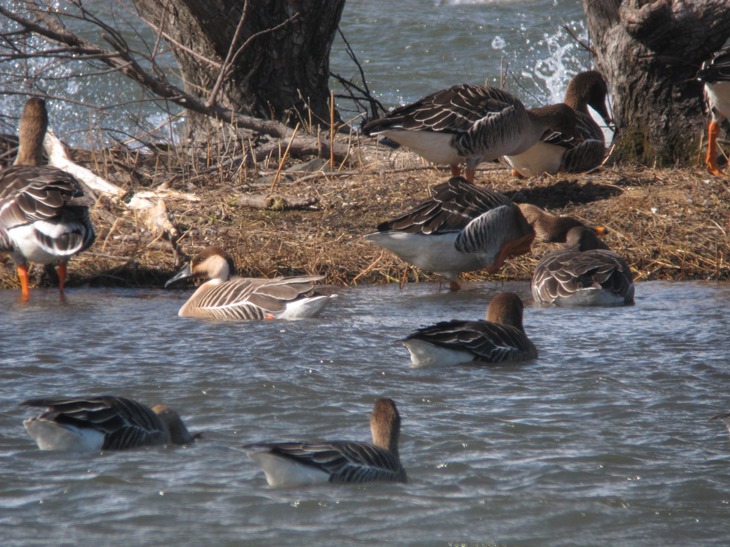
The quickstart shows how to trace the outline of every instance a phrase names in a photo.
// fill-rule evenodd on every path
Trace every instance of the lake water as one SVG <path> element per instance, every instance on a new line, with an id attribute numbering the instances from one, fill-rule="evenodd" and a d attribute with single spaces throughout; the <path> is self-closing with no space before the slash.
<path id="1" fill-rule="evenodd" d="M 52 289 L 32 291 L 30 303 L 20 304 L 17 291 L 0 290 L 0 406 L 0 535 L 3 545 L 215 544 L 346 545 L 376 544 L 451 545 L 456 543 L 526 545 L 726 545 L 730 502 L 730 435 L 711 415 L 730 408 L 727 397 L 730 289 L 729 284 L 639 282 L 635 307 L 572 309 L 525 307 L 525 328 L 541 353 L 537 360 L 520 365 L 413 369 L 399 339 L 418 327 L 448 318 L 482 318 L 489 299 L 499 290 L 515 290 L 529 302 L 527 283 L 469 283 L 458 294 L 441 291 L 435 283 L 344 288 L 320 318 L 295 322 L 217 322 L 178 318 L 176 312 L 191 291 L 70 289 L 63 304 Z M 163 400 L 178 409 L 192 431 L 203 432 L 202 440 L 187 448 L 158 448 L 81 455 L 38 451 L 21 424 L 31 412 L 16 405 L 29 396 L 117 393 L 149 404 Z M 263 473 L 239 448 L 245 443 L 291 439 L 369 439 L 368 416 L 375 398 L 393 397 L 402 415 L 401 455 L 411 482 L 404 484 L 339 485 L 281 489 L 268 488 Z"/>
<path id="2" fill-rule="evenodd" d="M 564 23 L 585 40 L 587 34 L 580 0 L 525 0 L 445 1 L 400 0 L 397 11 L 387 0 L 347 0 L 340 26 L 364 71 L 370 90 L 387 107 L 415 100 L 434 91 L 462 82 L 496 84 L 516 94 L 529 106 L 560 101 L 571 75 L 591 67 L 590 57 L 563 28 Z M 74 146 L 96 147 L 101 142 L 125 141 L 144 127 L 150 129 L 163 126 L 156 134 L 159 138 L 171 138 L 163 108 L 178 109 L 161 103 L 157 105 L 131 81 L 105 73 L 101 77 L 85 66 L 72 63 L 29 62 L 20 60 L 2 65 L 9 74 L 47 76 L 38 86 L 51 97 L 67 97 L 72 101 L 51 100 L 48 105 L 52 127 Z M 344 42 L 338 37 L 332 49 L 331 71 L 359 83 L 359 71 L 347 53 Z M 0 111 L 19 114 L 25 98 L 14 93 L 27 86 L 7 76 L 5 87 L 0 83 Z M 125 2 L 92 1 L 83 3 L 86 8 L 110 20 L 127 21 L 129 17 Z M 154 48 L 156 35 L 147 31 L 144 25 L 119 23 L 122 31 L 133 46 L 141 50 Z M 0 117 L 0 131 L 15 132 L 15 119 Z M 347 120 L 354 116 L 351 103 L 339 101 L 342 117 Z M 98 29 L 82 28 L 87 38 L 100 40 Z M 173 56 L 158 57 L 161 66 L 174 67 Z M 7 0 L 11 6 L 20 4 L 20 0 Z M 0 17 L 0 29 L 9 24 Z M 146 37 L 149 47 L 143 44 L 139 37 Z M 84 76 L 68 78 L 80 73 Z M 333 89 L 340 91 L 333 81 Z"/>

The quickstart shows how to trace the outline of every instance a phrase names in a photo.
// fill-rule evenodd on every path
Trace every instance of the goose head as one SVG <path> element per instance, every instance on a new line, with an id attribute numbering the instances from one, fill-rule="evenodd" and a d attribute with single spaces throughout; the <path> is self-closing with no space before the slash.
<path id="1" fill-rule="evenodd" d="M 224 251 L 220 248 L 216 247 L 209 247 L 197 255 L 180 271 L 165 283 L 165 287 L 184 279 L 193 278 L 207 280 L 214 280 L 225 281 L 235 274 L 235 267 L 232 258 Z"/>
<path id="2" fill-rule="evenodd" d="M 583 226 L 575 226 L 568 231 L 566 237 L 566 248 L 574 249 L 582 252 L 590 250 L 601 249 L 608 250 L 609 248 L 603 241 L 599 239 L 596 231 Z"/>
<path id="3" fill-rule="evenodd" d="M 574 227 L 585 227 L 584 223 L 572 217 L 553 215 L 534 205 L 526 203 L 516 204 L 531 227 L 534 228 L 536 239 L 545 242 L 565 242 L 569 230 Z M 603 226 L 588 227 L 598 235 L 605 235 L 609 230 Z"/>
<path id="4" fill-rule="evenodd" d="M 492 299 L 489 304 L 486 317 L 489 322 L 512 326 L 524 332 L 522 319 L 524 306 L 522 301 L 518 295 L 513 292 L 501 292 Z"/>
<path id="5" fill-rule="evenodd" d="M 568 86 L 565 93 L 564 102 L 576 111 L 588 114 L 587 105 L 595 110 L 609 127 L 613 127 L 613 121 L 607 110 L 606 102 L 606 98 L 608 94 L 608 88 L 605 80 L 601 74 L 597 71 L 586 71 L 580 73 L 573 77 Z"/>
<path id="6" fill-rule="evenodd" d="M 195 438 L 188 430 L 177 412 L 173 410 L 166 405 L 159 404 L 152 407 L 152 409 L 158 416 L 165 425 L 170 435 L 170 442 L 177 445 L 191 444 Z"/>
<path id="7" fill-rule="evenodd" d="M 394 401 L 386 398 L 381 398 L 376 401 L 371 414 L 370 425 L 373 444 L 389 451 L 393 454 L 397 456 L 401 421 L 400 416 Z"/>

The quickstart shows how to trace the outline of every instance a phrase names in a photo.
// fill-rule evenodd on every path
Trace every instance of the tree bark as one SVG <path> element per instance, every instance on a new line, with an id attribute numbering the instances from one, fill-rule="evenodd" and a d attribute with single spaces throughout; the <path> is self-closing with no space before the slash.
<path id="1" fill-rule="evenodd" d="M 730 11 L 727 0 L 704 0 L 700 2 L 689 0 L 582 0 L 598 68 L 608 80 L 613 100 L 614 117 L 618 130 L 614 159 L 625 161 L 636 161 L 651 165 L 669 165 L 684 164 L 697 159 L 698 141 L 702 138 L 706 117 L 703 106 L 702 84 L 695 77 L 702 63 L 721 47 L 730 34 Z"/>
<path id="2" fill-rule="evenodd" d="M 274 0 L 245 2 L 239 0 L 132 0 L 141 15 L 151 25 L 172 38 L 174 53 L 180 66 L 186 91 L 207 101 L 212 91 L 216 89 L 215 99 L 222 106 L 252 117 L 281 121 L 290 125 L 301 122 L 304 127 L 329 124 L 329 54 L 346 0 Z M 188 135 L 193 141 L 204 142 L 210 138 L 209 118 L 192 113 L 188 121 Z"/>

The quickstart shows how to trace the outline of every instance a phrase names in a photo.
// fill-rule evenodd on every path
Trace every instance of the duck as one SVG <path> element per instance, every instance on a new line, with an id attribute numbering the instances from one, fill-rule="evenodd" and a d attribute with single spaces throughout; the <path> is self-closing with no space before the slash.
<path id="1" fill-rule="evenodd" d="M 598 238 L 595 232 L 584 227 L 574 227 L 568 231 L 565 248 L 549 253 L 538 262 L 531 280 L 531 290 L 533 298 L 536 303 L 564 306 L 618 306 L 634 304 L 634 291 L 633 277 L 628 265 L 618 254 L 610 250 L 606 244 Z"/>
<path id="2" fill-rule="evenodd" d="M 184 279 L 193 278 L 204 279 L 203 283 L 179 310 L 178 315 L 184 317 L 239 320 L 284 319 L 299 319 L 317 316 L 335 295 L 320 294 L 315 283 L 325 276 L 310 276 L 278 277 L 270 279 L 256 278 L 243 278 L 235 275 L 235 266 L 229 254 L 219 247 L 209 247 L 195 256 L 187 265 L 165 283 L 165 287 Z"/>
<path id="3" fill-rule="evenodd" d="M 585 71 L 573 76 L 567 88 L 563 102 L 575 111 L 576 121 L 576 131 L 580 138 L 568 138 L 559 131 L 547 130 L 533 147 L 517 155 L 505 155 L 503 158 L 516 175 L 524 177 L 536 176 L 544 173 L 553 174 L 560 172 L 584 172 L 598 167 L 603 161 L 606 154 L 605 140 L 603 132 L 588 111 L 588 106 L 592 106 L 609 126 L 613 123 L 606 106 L 608 88 L 605 80 L 599 71 Z"/>
<path id="4" fill-rule="evenodd" d="M 117 396 L 106 395 L 100 396 L 67 398 L 59 397 L 30 399 L 23 402 L 20 406 L 45 409 L 41 414 L 24 420 L 23 425 L 40 450 L 85 452 L 126 449 L 159 445 L 186 445 L 194 442 L 194 437 L 187 429 L 179 415 L 166 405 L 161 404 L 150 407 L 133 400 Z"/>
<path id="5" fill-rule="evenodd" d="M 720 50 L 715 53 L 711 59 L 703 63 L 697 77 L 704 85 L 704 93 L 711 117 L 708 127 L 708 145 L 705 163 L 708 172 L 715 176 L 722 175 L 717 162 L 717 140 L 722 122 L 730 118 L 730 39 L 728 39 Z"/>
<path id="6" fill-rule="evenodd" d="M 20 284 L 22 300 L 29 300 L 29 264 L 56 264 L 59 293 L 63 296 L 68 260 L 87 249 L 95 242 L 96 234 L 89 215 L 89 202 L 80 182 L 71 174 L 56 168 L 42 165 L 42 145 L 48 124 L 45 100 L 33 97 L 27 101 L 22 112 L 19 127 L 19 149 L 14 165 L 0 171 L 0 252 L 9 252 L 15 263 Z"/>
<path id="7" fill-rule="evenodd" d="M 390 251 L 406 262 L 428 271 L 434 272 L 449 280 L 451 290 L 459 290 L 460 286 L 457 280 L 460 273 L 482 269 L 492 274 L 500 269 L 507 258 L 529 252 L 535 234 L 516 205 L 506 196 L 481 186 L 476 186 L 462 177 L 454 177 L 431 188 L 431 198 L 396 218 L 378 225 L 377 231 L 363 236 L 366 240 Z"/>
<path id="8" fill-rule="evenodd" d="M 379 398 L 374 404 L 370 420 L 372 443 L 342 440 L 338 441 L 288 442 L 265 443 L 245 445 L 244 448 L 265 473 L 267 483 L 273 487 L 309 485 L 327 483 L 362 483 L 376 481 L 407 483 L 407 474 L 400 460 L 398 447 L 401 421 L 395 401 L 388 398 Z"/>
<path id="9" fill-rule="evenodd" d="M 496 160 L 502 156 L 520 154 L 536 144 L 546 130 L 551 129 L 579 139 L 576 129 L 576 115 L 572 108 L 562 103 L 531 109 L 527 109 L 520 100 L 509 93 L 494 87 L 470 84 L 460 84 L 431 94 L 413 103 L 395 108 L 383 117 L 365 122 L 361 129 L 365 135 L 386 137 L 410 149 L 430 162 L 450 164 L 452 176 L 461 176 L 461 164 L 465 163 L 465 178 L 470 182 L 474 182 L 476 167 L 482 162 Z"/>
<path id="10" fill-rule="evenodd" d="M 523 313 L 524 305 L 520 297 L 514 292 L 501 292 L 492 298 L 488 306 L 486 320 L 455 320 L 439 322 L 434 325 L 418 329 L 402 340 L 410 355 L 411 363 L 413 368 L 437 366 L 448 366 L 467 363 L 490 364 L 531 360 L 538 358 L 538 352 L 532 341 L 527 337 L 523 325 Z"/>

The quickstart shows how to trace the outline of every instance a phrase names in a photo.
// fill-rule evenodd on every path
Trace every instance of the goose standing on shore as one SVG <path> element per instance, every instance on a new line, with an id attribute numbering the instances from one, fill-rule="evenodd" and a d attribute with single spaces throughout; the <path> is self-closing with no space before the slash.
<path id="1" fill-rule="evenodd" d="M 600 165 L 604 159 L 606 152 L 604 135 L 602 130 L 589 113 L 588 105 L 599 113 L 607 125 L 611 125 L 612 121 L 606 106 L 606 99 L 608 92 L 607 83 L 598 71 L 585 71 L 573 77 L 566 90 L 564 102 L 576 112 L 576 131 L 581 139 L 568 138 L 559 131 L 547 131 L 536 144 L 527 150 L 517 155 L 505 155 L 504 159 L 518 175 L 527 177 L 539 175 L 543 173 L 555 174 L 560 171 L 571 172 L 581 172 L 590 170 Z"/>
<path id="2" fill-rule="evenodd" d="M 466 163 L 465 178 L 470 182 L 474 181 L 476 167 L 480 163 L 497 159 L 502 156 L 520 154 L 536 144 L 546 130 L 551 129 L 572 137 L 579 138 L 576 128 L 576 116 L 574 110 L 562 103 L 533 109 L 526 109 L 520 100 L 508 93 L 494 87 L 466 84 L 461 84 L 429 95 L 411 104 L 395 108 L 383 117 L 365 123 L 361 129 L 368 135 L 381 135 L 409 148 L 430 162 L 450 164 L 452 176 L 459 176 L 461 172 L 460 165 Z"/>
<path id="3" fill-rule="evenodd" d="M 375 402 L 370 420 L 372 443 L 348 441 L 287 442 L 244 445 L 251 458 L 257 462 L 265 473 L 268 484 L 272 486 L 293 486 L 326 483 L 361 483 L 374 481 L 407 482 L 407 474 L 400 461 L 398 448 L 401 420 L 395 401 L 383 397 Z"/>
<path id="4" fill-rule="evenodd" d="M 445 366 L 466 363 L 495 363 L 523 361 L 537 358 L 538 354 L 537 350 L 524 331 L 523 322 L 523 304 L 518 295 L 512 292 L 503 292 L 496 295 L 489 303 L 486 320 L 455 320 L 440 322 L 432 326 L 422 328 L 407 336 L 403 341 L 410 354 L 412 367 Z"/>
<path id="5" fill-rule="evenodd" d="M 27 101 L 22 113 L 19 128 L 19 151 L 14 165 L 0 172 L 0 251 L 10 252 L 16 265 L 23 299 L 29 299 L 28 275 L 29 263 L 42 264 L 56 264 L 59 281 L 59 292 L 63 294 L 68 260 L 73 256 L 85 250 L 94 242 L 96 235 L 89 218 L 88 201 L 78 180 L 68 173 L 56 168 L 42 165 L 42 145 L 48 123 L 45 101 L 38 98 L 32 98 Z"/>
<path id="6" fill-rule="evenodd" d="M 576 227 L 569 230 L 565 248 L 548 254 L 537 264 L 531 283 L 531 290 L 535 302 L 563 306 L 613 306 L 630 305 L 634 303 L 634 287 L 632 274 L 626 262 L 616 253 L 608 249 L 605 243 L 598 239 L 594 231 L 581 227 Z"/>
<path id="7" fill-rule="evenodd" d="M 174 444 L 181 445 L 192 443 L 194 439 L 177 413 L 165 405 L 157 405 L 151 408 L 132 400 L 114 396 L 74 398 L 44 398 L 27 400 L 20 405 L 46 409 L 40 415 L 24 420 L 24 427 L 41 450 L 78 451 L 97 451 L 135 448 L 145 446 Z"/>
<path id="8" fill-rule="evenodd" d="M 722 174 L 717 163 L 717 139 L 720 129 L 720 124 L 730 118 L 730 39 L 728 39 L 722 48 L 711 59 L 703 64 L 696 78 L 704 83 L 704 91 L 711 117 L 708 127 L 708 147 L 706 157 L 706 168 L 711 174 L 718 176 Z"/>
<path id="9" fill-rule="evenodd" d="M 210 247 L 196 256 L 179 272 L 165 283 L 165 287 L 186 278 L 199 278 L 205 281 L 179 310 L 178 315 L 184 317 L 243 320 L 280 319 L 298 319 L 317 316 L 334 296 L 319 293 L 316 284 L 323 276 L 278 277 L 270 279 L 256 278 L 244 278 L 235 276 L 235 268 L 232 258 L 224 251 L 217 247 Z"/>
<path id="10" fill-rule="evenodd" d="M 498 271 L 508 257 L 529 253 L 534 233 L 516 205 L 507 197 L 486 188 L 477 186 L 460 177 L 454 177 L 448 181 L 437 185 L 431 189 L 431 198 L 393 220 L 380 224 L 376 232 L 363 236 L 368 240 L 394 253 L 401 259 L 422 269 L 436 273 L 448 279 L 452 290 L 459 290 L 458 275 L 463 272 L 485 269 L 490 273 Z"/>

